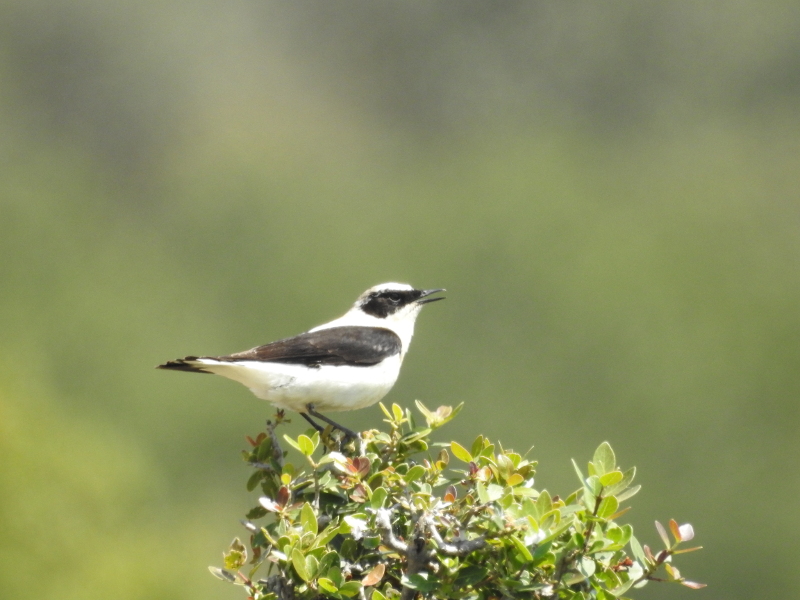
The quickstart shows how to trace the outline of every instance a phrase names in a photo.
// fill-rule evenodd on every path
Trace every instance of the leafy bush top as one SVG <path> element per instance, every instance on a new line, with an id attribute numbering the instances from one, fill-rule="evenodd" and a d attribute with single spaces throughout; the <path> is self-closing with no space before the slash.
<path id="1" fill-rule="evenodd" d="M 304 459 L 299 467 L 288 462 L 274 430 L 285 421 L 281 412 L 256 439 L 248 438 L 252 448 L 243 457 L 255 470 L 248 482 L 248 490 L 260 489 L 263 495 L 243 523 L 250 533 L 249 550 L 236 538 L 224 556 L 224 568 L 210 567 L 216 577 L 243 586 L 252 600 L 332 598 L 336 599 L 411 600 L 418 596 L 437 599 L 559 598 L 611 600 L 653 580 L 677 582 L 694 589 L 704 586 L 684 579 L 671 563 L 672 556 L 699 548 L 677 548 L 694 536 L 691 525 L 670 521 L 671 541 L 664 527 L 655 522 L 665 548 L 655 553 L 636 539 L 631 525 L 617 522 L 628 509 L 620 506 L 640 489 L 632 484 L 636 468 L 620 469 L 610 445 L 604 441 L 596 450 L 585 475 L 573 460 L 582 487 L 563 498 L 533 487 L 536 462 L 479 435 L 470 445 L 431 443 L 430 434 L 456 416 L 462 406 L 431 411 L 417 401 L 426 425 L 417 425 L 411 411 L 392 404 L 391 411 L 382 405 L 389 431 L 370 430 L 344 448 L 329 431 L 285 439 Z"/>

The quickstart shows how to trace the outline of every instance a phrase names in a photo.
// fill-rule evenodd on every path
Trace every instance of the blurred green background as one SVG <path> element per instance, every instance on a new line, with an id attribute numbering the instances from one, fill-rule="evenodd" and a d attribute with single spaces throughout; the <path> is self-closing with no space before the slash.
<path id="1" fill-rule="evenodd" d="M 241 590 L 214 580 L 205 569 L 241 530 L 237 520 L 255 501 L 243 488 L 248 471 L 237 455 L 272 410 L 231 381 L 155 371 L 155 364 L 190 353 L 230 353 L 302 331 L 342 314 L 365 287 L 392 280 L 448 289 L 448 300 L 425 310 L 400 380 L 386 400 L 410 406 L 416 397 L 430 406 L 467 404 L 446 435 L 467 442 L 481 432 L 521 451 L 534 444 L 541 486 L 561 495 L 579 486 L 568 459 L 585 463 L 601 440 L 611 441 L 623 466 L 637 465 L 643 487 L 629 516 L 642 540 L 656 544 L 653 519 L 692 522 L 703 550 L 677 562 L 686 576 L 710 584 L 703 592 L 651 584 L 637 598 L 790 598 L 800 596 L 793 549 L 798 539 L 800 347 L 800 5 L 792 0 L 730 3 L 395 2 L 30 0 L 0 4 L 0 563 L 0 598 L 243 598 Z M 379 425 L 382 413 L 374 407 L 339 417 L 353 428 Z"/>

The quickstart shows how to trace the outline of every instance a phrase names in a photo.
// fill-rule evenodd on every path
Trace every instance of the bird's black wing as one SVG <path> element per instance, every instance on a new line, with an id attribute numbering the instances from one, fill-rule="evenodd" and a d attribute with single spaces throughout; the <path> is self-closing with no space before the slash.
<path id="1" fill-rule="evenodd" d="M 373 327 L 343 326 L 329 328 L 303 334 L 254 348 L 247 351 L 217 358 L 217 360 L 234 362 L 244 360 L 311 365 L 325 365 L 370 366 L 401 352 L 402 343 L 398 335 L 389 329 Z"/>

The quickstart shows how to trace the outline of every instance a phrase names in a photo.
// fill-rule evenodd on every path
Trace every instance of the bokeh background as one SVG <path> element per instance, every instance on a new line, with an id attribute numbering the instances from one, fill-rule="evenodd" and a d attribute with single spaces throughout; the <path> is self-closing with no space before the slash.
<path id="1" fill-rule="evenodd" d="M 388 402 L 467 405 L 443 436 L 468 442 L 481 432 L 540 459 L 540 485 L 562 495 L 578 487 L 569 458 L 584 464 L 600 441 L 611 441 L 623 466 L 637 465 L 642 489 L 629 516 L 641 540 L 657 544 L 652 520 L 691 522 L 705 551 L 683 557 L 678 566 L 706 590 L 650 585 L 637 598 L 790 598 L 800 596 L 794 553 L 800 533 L 800 443 L 800 4 L 792 0 L 720 2 L 405 2 L 14 0 L 0 4 L 0 565 L 0 598 L 78 599 L 243 598 L 241 590 L 214 580 L 206 570 L 241 529 L 237 520 L 254 502 L 238 452 L 272 412 L 244 388 L 226 380 L 155 371 L 158 362 L 193 353 L 229 353 L 297 333 L 343 313 L 363 289 L 387 280 L 448 289 L 448 300 L 423 311 L 410 356 Z M 377 407 L 340 416 L 351 427 L 370 428 L 383 418 Z"/>

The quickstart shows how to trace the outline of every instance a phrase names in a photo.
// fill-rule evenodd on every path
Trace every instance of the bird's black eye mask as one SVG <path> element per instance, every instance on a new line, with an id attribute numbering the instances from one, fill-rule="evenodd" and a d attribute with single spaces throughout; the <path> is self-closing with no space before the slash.
<path id="1" fill-rule="evenodd" d="M 378 318 L 385 318 L 407 305 L 416 301 L 422 296 L 422 292 L 418 290 L 388 290 L 386 291 L 374 292 L 367 297 L 361 307 L 365 313 Z"/>

